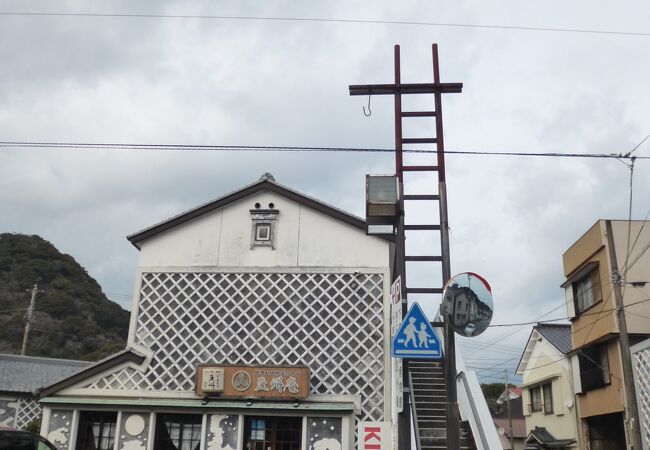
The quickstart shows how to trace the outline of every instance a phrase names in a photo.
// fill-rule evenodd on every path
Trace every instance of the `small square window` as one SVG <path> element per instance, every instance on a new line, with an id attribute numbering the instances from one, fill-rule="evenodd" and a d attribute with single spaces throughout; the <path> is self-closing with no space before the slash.
<path id="1" fill-rule="evenodd" d="M 271 225 L 264 223 L 260 223 L 255 225 L 255 241 L 270 241 L 271 237 Z"/>
<path id="2" fill-rule="evenodd" d="M 258 247 L 268 247 L 275 250 L 275 237 L 279 211 L 275 209 L 258 209 L 256 204 L 256 209 L 250 211 L 251 213 L 252 224 L 251 231 L 251 249 Z"/>

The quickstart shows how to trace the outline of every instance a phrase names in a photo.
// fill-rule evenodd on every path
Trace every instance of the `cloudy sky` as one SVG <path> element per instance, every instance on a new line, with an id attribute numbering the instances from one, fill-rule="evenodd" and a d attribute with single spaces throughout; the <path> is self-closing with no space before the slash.
<path id="1" fill-rule="evenodd" d="M 366 147 L 390 148 L 393 143 L 392 98 L 373 97 L 371 117 L 362 115 L 367 98 L 348 96 L 348 85 L 393 82 L 393 44 L 401 44 L 403 82 L 431 81 L 431 43 L 439 43 L 442 81 L 464 83 L 463 93 L 444 97 L 445 139 L 447 150 L 590 153 L 626 153 L 650 133 L 650 70 L 647 2 L 409 1 L 391 2 L 191 1 L 185 2 L 71 1 L 1 1 L 0 7 L 0 141 Z M 258 179 L 263 172 L 272 172 L 278 182 L 362 216 L 365 173 L 393 173 L 393 157 L 385 154 L 138 151 L 71 149 L 36 149 L 0 147 L 0 231 L 39 234 L 76 258 L 99 282 L 109 297 L 129 307 L 138 255 L 124 236 Z M 599 218 L 627 218 L 630 170 L 618 160 L 452 155 L 447 156 L 452 272 L 478 271 L 492 283 L 495 300 L 495 323 L 530 321 L 555 310 L 544 318 L 564 317 L 561 254 Z M 484 382 L 502 376 L 491 368 L 515 367 L 531 327 L 492 328 L 479 338 L 461 340 L 468 365 L 481 368 Z M 67 16 L 4 14 L 20 12 L 278 17 L 445 23 L 449 24 L 621 31 L 638 35 L 441 26 L 273 20 Z M 643 219 L 650 207 L 650 161 L 636 161 L 632 218 Z M 417 175 L 408 179 L 407 191 L 425 193 L 436 188 L 431 179 Z M 439 274 L 411 268 L 409 284 L 426 285 Z M 431 213 L 421 206 L 407 211 L 407 221 L 425 221 Z M 406 133 L 426 137 L 429 124 L 423 121 L 406 128 Z M 412 249 L 434 244 L 421 236 L 408 239 Z M 405 106 L 430 108 L 424 97 Z M 650 157 L 650 141 L 634 154 Z"/>

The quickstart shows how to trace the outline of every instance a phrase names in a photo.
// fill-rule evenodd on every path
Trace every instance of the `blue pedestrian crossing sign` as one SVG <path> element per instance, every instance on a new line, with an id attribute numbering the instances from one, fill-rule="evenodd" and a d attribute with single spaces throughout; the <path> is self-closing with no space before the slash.
<path id="1" fill-rule="evenodd" d="M 396 358 L 432 359 L 439 360 L 443 359 L 442 345 L 440 340 L 424 313 L 417 303 L 413 303 L 392 341 L 392 350 L 391 355 Z"/>

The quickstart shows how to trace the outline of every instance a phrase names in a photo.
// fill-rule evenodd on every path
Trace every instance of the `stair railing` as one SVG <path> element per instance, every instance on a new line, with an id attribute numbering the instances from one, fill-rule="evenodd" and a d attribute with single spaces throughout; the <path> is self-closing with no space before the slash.
<path id="1" fill-rule="evenodd" d="M 409 392 L 411 415 L 412 424 L 414 431 L 416 446 L 416 450 L 421 450 L 421 446 L 419 428 L 416 407 L 415 400 L 415 396 L 413 387 L 412 374 L 410 370 L 408 372 Z"/>
<path id="2" fill-rule="evenodd" d="M 477 420 L 476 422 L 479 433 L 479 436 L 482 448 L 486 449 L 490 448 L 488 445 L 487 436 L 486 438 L 484 427 L 482 422 Z M 472 412 L 472 416 L 476 418 L 480 416 L 474 399 L 472 395 L 467 395 L 468 401 Z M 466 372 L 460 372 L 458 376 L 466 393 L 471 391 L 467 377 Z M 470 423 L 472 422 L 470 419 Z"/>
<path id="3" fill-rule="evenodd" d="M 468 421 L 477 446 L 478 450 L 502 450 L 502 445 L 495 426 L 477 377 L 474 371 L 467 371 L 462 356 L 460 346 L 457 346 L 455 354 L 456 358 L 458 402 L 462 421 Z M 444 328 L 434 327 L 442 342 L 444 348 Z M 443 317 L 439 309 L 434 320 L 439 321 L 443 321 Z"/>
<path id="4" fill-rule="evenodd" d="M 467 371 L 460 353 L 457 348 L 456 358 L 458 371 L 457 380 L 459 409 L 463 419 L 468 421 L 477 446 L 478 450 L 502 450 L 503 448 L 491 415 L 477 377 L 474 371 Z"/>

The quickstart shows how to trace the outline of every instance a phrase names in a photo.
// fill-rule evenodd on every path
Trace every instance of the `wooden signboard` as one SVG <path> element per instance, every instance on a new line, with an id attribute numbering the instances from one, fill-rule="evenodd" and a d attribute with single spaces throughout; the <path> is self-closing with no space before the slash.
<path id="1" fill-rule="evenodd" d="M 249 366 L 209 365 L 197 366 L 196 383 L 196 394 L 202 397 L 241 398 L 277 400 L 285 400 L 304 399 L 308 397 L 310 377 L 308 366 Z"/>

